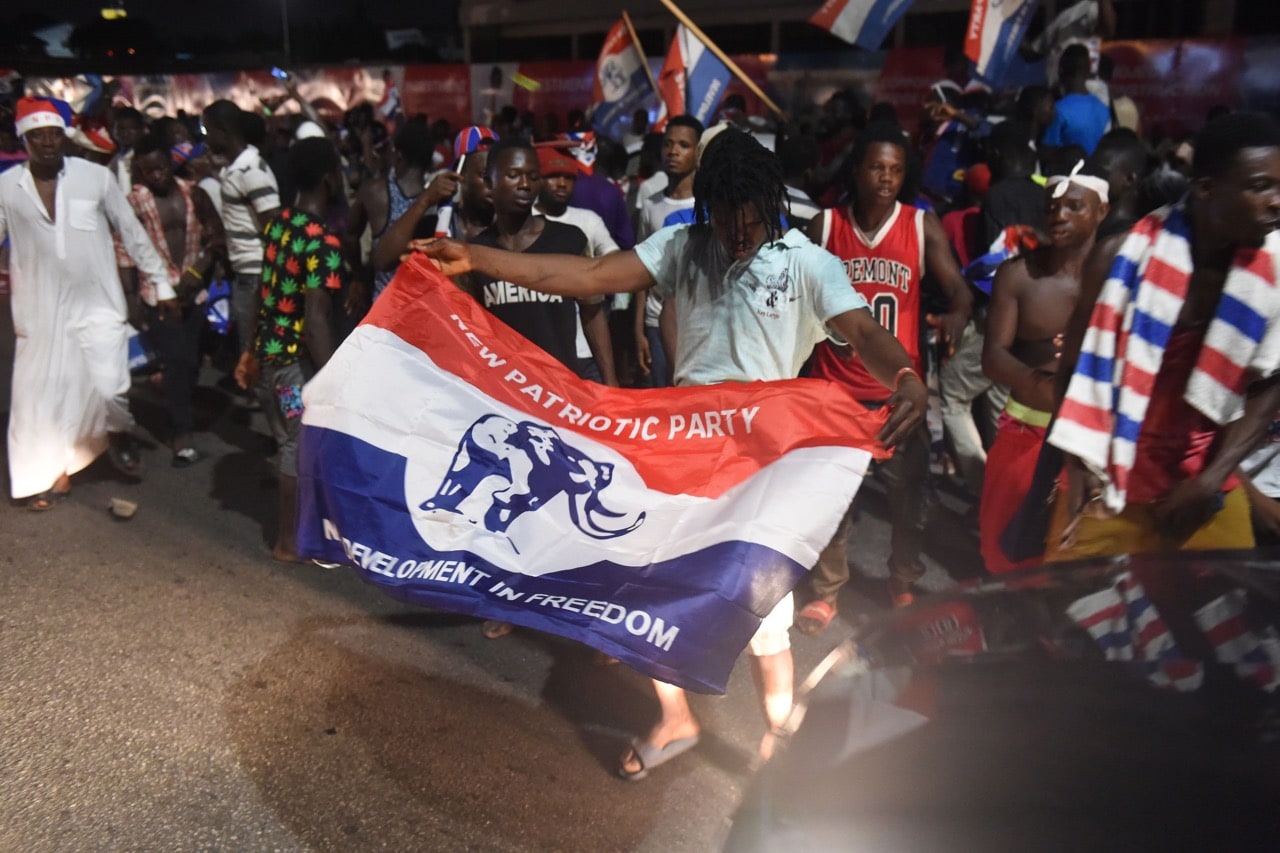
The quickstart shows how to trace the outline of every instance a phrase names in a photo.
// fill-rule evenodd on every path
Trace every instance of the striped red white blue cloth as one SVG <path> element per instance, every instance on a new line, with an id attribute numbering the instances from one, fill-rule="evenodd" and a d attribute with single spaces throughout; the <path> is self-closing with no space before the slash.
<path id="1" fill-rule="evenodd" d="M 1189 220 L 1183 202 L 1148 215 L 1135 226 L 1124 241 L 1093 308 L 1079 357 L 1048 442 L 1077 457 L 1103 482 L 1105 505 L 1115 513 L 1123 509 L 1138 438 L 1168 341 L 1188 293 L 1192 269 Z M 1280 371 L 1280 290 L 1277 286 L 1276 258 L 1280 256 L 1280 233 L 1272 232 L 1262 247 L 1239 247 L 1184 396 L 1186 402 L 1218 424 L 1227 424 L 1243 415 L 1246 389 L 1251 381 Z"/>
<path id="2" fill-rule="evenodd" d="M 1217 661 L 1231 666 L 1239 677 L 1268 692 L 1274 692 L 1280 685 L 1280 635 L 1273 626 L 1249 618 L 1248 595 L 1242 589 L 1233 589 L 1196 610 L 1193 618 L 1208 640 Z"/>
<path id="3" fill-rule="evenodd" d="M 1153 686 L 1184 692 L 1196 691 L 1202 685 L 1204 672 L 1202 662 L 1195 658 L 1186 656 L 1178 647 L 1168 626 L 1157 610 L 1142 584 L 1128 571 L 1117 576 L 1113 585 L 1073 602 L 1067 609 L 1067 614 L 1095 640 L 1107 661 L 1125 662 L 1135 667 Z"/>

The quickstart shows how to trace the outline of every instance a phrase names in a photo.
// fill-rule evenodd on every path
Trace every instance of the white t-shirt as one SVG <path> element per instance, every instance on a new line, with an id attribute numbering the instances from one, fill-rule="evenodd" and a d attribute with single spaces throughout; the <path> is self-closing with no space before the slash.
<path id="1" fill-rule="evenodd" d="M 640 211 L 646 201 L 656 193 L 663 191 L 669 185 L 669 179 L 665 172 L 659 171 L 640 183 L 635 200 L 635 210 Z"/>
<path id="2" fill-rule="evenodd" d="M 618 246 L 612 237 L 603 219 L 594 210 L 568 205 L 562 215 L 554 216 L 548 213 L 537 204 L 534 211 L 551 221 L 567 223 L 580 229 L 587 237 L 591 257 L 598 257 L 619 250 Z"/>
<path id="3" fill-rule="evenodd" d="M 702 385 L 730 381 L 794 379 L 815 345 L 826 337 L 826 321 L 848 311 L 868 307 L 864 299 L 851 287 L 841 261 L 797 231 L 790 230 L 777 242 L 763 245 L 752 258 L 734 262 L 706 226 L 679 225 L 662 229 L 635 247 L 636 254 L 656 281 L 656 290 L 674 302 L 678 323 L 674 370 L 676 385 Z"/>
<path id="4" fill-rule="evenodd" d="M 637 231 L 637 240 L 641 241 L 665 227 L 672 225 L 693 223 L 694 219 L 694 200 L 692 196 L 681 199 L 668 198 L 662 189 L 646 198 L 642 206 L 641 215 Z M 645 304 L 645 325 L 652 328 L 658 328 L 662 305 L 662 297 L 656 287 L 648 292 Z"/>
<path id="5" fill-rule="evenodd" d="M 581 207 L 567 206 L 564 213 L 558 216 L 550 215 L 535 205 L 535 212 L 543 216 L 549 221 L 562 222 L 579 228 L 587 237 L 589 257 L 598 257 L 619 250 L 601 217 L 593 211 Z M 575 337 L 576 353 L 579 359 L 592 358 L 593 354 L 587 341 L 579 315 Z"/>

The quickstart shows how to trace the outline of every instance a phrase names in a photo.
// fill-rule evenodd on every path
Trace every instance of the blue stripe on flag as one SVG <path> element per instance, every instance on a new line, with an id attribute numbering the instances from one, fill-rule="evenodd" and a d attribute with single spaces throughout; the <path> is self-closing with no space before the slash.
<path id="1" fill-rule="evenodd" d="M 1105 383 L 1109 385 L 1112 381 L 1114 373 L 1114 360 L 1095 353 L 1081 351 L 1074 373 L 1084 375 L 1100 383 Z"/>
<path id="2" fill-rule="evenodd" d="M 1141 430 L 1142 421 L 1136 421 L 1117 410 L 1115 413 L 1115 437 L 1125 439 L 1136 444 Z"/>
<path id="3" fill-rule="evenodd" d="M 1112 280 L 1119 280 L 1131 294 L 1135 292 L 1139 281 L 1137 273 L 1138 265 L 1136 261 L 1123 255 L 1117 255 L 1108 274 L 1108 284 Z"/>
<path id="4" fill-rule="evenodd" d="M 1261 340 L 1266 330 L 1266 320 L 1248 305 L 1227 293 L 1222 294 L 1217 311 L 1217 317 L 1228 323 L 1252 341 L 1256 342 Z"/>
<path id="5" fill-rule="evenodd" d="M 535 577 L 511 572 L 467 551 L 435 551 L 421 538 L 406 504 L 406 459 L 341 432 L 304 424 L 301 435 L 298 465 L 298 549 L 303 556 L 353 566 L 363 578 L 404 601 L 513 623 L 583 642 L 659 679 L 704 692 L 722 692 L 734 663 L 768 611 L 804 576 L 806 567 L 770 547 L 748 542 L 727 540 L 641 568 L 604 562 Z M 447 580 L 411 576 L 422 565 L 448 572 Z M 326 519 L 347 543 L 326 535 Z"/>
<path id="6" fill-rule="evenodd" d="M 1172 331 L 1172 327 L 1150 314 L 1140 309 L 1135 309 L 1130 334 L 1135 336 L 1164 350 Z"/>
<path id="7" fill-rule="evenodd" d="M 686 70 L 686 110 L 705 125 L 709 126 L 717 108 L 726 91 L 732 76 L 727 66 L 722 62 L 708 49 L 703 49 L 694 65 Z"/>
<path id="8" fill-rule="evenodd" d="M 873 0 L 871 7 L 867 12 L 863 25 L 854 42 L 858 46 L 868 50 L 878 50 L 890 32 L 912 4 L 913 0 Z"/>
<path id="9" fill-rule="evenodd" d="M 1125 628 L 1120 627 L 1100 636 L 1095 636 L 1095 642 L 1104 651 L 1119 651 L 1127 649 L 1132 650 L 1133 644 L 1131 636 Z"/>

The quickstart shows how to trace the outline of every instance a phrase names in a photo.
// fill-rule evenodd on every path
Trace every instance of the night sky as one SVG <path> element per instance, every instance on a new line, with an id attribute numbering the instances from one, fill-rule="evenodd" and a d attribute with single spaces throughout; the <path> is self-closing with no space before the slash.
<path id="1" fill-rule="evenodd" d="M 130 17 L 148 19 L 162 36 L 184 36 L 206 34 L 224 36 L 233 35 L 251 28 L 262 32 L 279 33 L 281 22 L 280 0 L 212 0 L 208 2 L 174 2 L 170 0 L 127 0 L 124 4 Z M 326 22 L 358 9 L 370 21 L 386 27 L 399 27 L 450 24 L 456 23 L 456 2 L 440 2 L 404 0 L 287 0 L 291 26 L 309 21 Z M 105 4 L 102 0 L 7 0 L 1 5 L 0 21 L 11 22 L 24 13 L 40 14 L 78 24 L 94 19 Z"/>

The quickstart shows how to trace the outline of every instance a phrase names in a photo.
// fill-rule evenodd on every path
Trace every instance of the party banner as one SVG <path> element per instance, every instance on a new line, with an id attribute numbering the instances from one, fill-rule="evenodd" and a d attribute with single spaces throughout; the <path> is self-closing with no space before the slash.
<path id="1" fill-rule="evenodd" d="M 854 496 L 870 458 L 884 453 L 875 438 L 885 413 L 869 414 L 837 384 L 810 379 L 653 390 L 614 389 L 581 379 L 491 315 L 421 258 L 407 261 L 369 315 L 306 388 L 299 461 L 299 552 L 308 557 L 348 565 L 389 593 L 410 602 L 505 621 L 579 640 L 660 679 L 696 690 L 721 692 L 735 660 L 767 614 L 817 560 Z"/>

